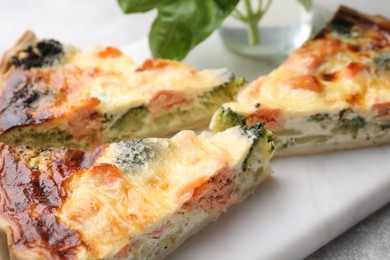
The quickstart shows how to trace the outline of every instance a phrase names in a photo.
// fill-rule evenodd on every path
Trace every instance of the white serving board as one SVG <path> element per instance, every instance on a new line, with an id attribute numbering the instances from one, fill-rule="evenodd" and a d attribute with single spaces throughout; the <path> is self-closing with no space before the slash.
<path id="1" fill-rule="evenodd" d="M 382 146 L 327 154 L 275 159 L 271 164 L 274 172 L 273 178 L 262 185 L 257 192 L 242 204 L 234 206 L 216 222 L 212 224 L 191 238 L 174 253 L 167 258 L 171 260 L 213 259 L 278 260 L 291 260 L 304 258 L 385 204 L 390 201 L 390 146 Z M 218 35 L 214 34 L 210 38 L 195 49 L 184 62 L 201 69 L 227 67 L 238 75 L 244 76 L 251 80 L 270 71 L 273 67 L 277 66 L 277 62 L 266 62 L 245 58 L 229 52 L 224 47 Z M 147 40 L 143 39 L 122 49 L 128 53 L 139 63 L 150 56 Z"/>

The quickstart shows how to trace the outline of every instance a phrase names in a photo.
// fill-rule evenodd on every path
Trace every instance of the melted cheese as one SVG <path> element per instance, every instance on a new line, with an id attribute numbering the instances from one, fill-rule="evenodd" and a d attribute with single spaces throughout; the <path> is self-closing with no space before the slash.
<path id="1" fill-rule="evenodd" d="M 129 238 L 139 235 L 152 227 L 157 226 L 178 211 L 184 203 L 193 196 L 194 189 L 207 182 L 209 178 L 224 169 L 235 169 L 239 172 L 242 163 L 252 144 L 253 140 L 242 134 L 240 128 L 236 127 L 215 135 L 204 133 L 198 137 L 191 131 L 182 131 L 171 139 L 147 139 L 141 142 L 138 147 L 130 151 L 124 142 L 109 145 L 91 169 L 79 172 L 70 179 L 66 186 L 68 197 L 61 208 L 56 214 L 62 221 L 82 235 L 83 241 L 87 241 L 87 247 L 91 249 L 92 257 L 101 258 L 112 257 L 129 242 Z M 127 158 L 135 158 L 136 164 L 131 164 L 121 161 Z M 146 161 L 138 160 L 141 153 Z M 269 152 L 269 147 L 264 150 Z"/>
<path id="2" fill-rule="evenodd" d="M 351 108 L 362 113 L 369 113 L 373 105 L 379 102 L 390 102 L 390 76 L 389 72 L 375 64 L 374 59 L 381 53 L 390 53 L 390 43 L 383 47 L 379 52 L 375 50 L 365 50 L 365 45 L 374 44 L 369 41 L 375 41 L 379 34 L 373 35 L 370 31 L 355 38 L 347 39 L 335 34 L 329 34 L 322 38 L 315 39 L 306 43 L 303 47 L 292 53 L 287 61 L 265 78 L 263 77 L 252 83 L 242 92 L 238 99 L 241 104 L 245 105 L 259 103 L 280 107 L 286 113 L 313 113 L 338 111 L 347 108 Z M 295 82 L 294 87 L 285 83 L 293 78 L 302 78 L 311 76 L 322 87 L 320 91 L 313 86 L 312 90 L 305 86 L 305 82 Z M 362 50 L 353 50 L 352 45 L 360 46 Z M 330 53 L 330 46 L 334 46 L 334 51 Z"/>
<path id="3" fill-rule="evenodd" d="M 83 71 L 83 76 L 85 80 L 82 87 L 88 89 L 88 97 L 98 97 L 101 101 L 100 110 L 104 113 L 120 113 L 128 110 L 129 108 L 148 103 L 156 93 L 166 90 L 194 95 L 207 91 L 221 84 L 221 79 L 220 75 L 224 73 L 224 70 L 218 71 L 204 71 L 198 72 L 193 68 L 187 65 L 174 61 L 153 59 L 145 61 L 145 63 L 139 66 L 135 65 L 130 57 L 122 54 L 117 54 L 112 57 L 101 57 L 100 53 L 104 52 L 106 48 L 100 47 L 96 47 L 90 51 L 78 53 L 69 58 L 66 67 L 75 67 Z"/>
<path id="4" fill-rule="evenodd" d="M 147 60 L 141 65 L 134 64 L 132 58 L 123 54 L 117 49 L 110 47 L 96 47 L 89 51 L 80 52 L 73 48 L 69 48 L 63 62 L 47 68 L 34 68 L 30 72 L 35 81 L 35 89 L 42 88 L 41 93 L 50 93 L 50 105 L 40 101 L 39 106 L 43 106 L 43 110 L 52 112 L 56 116 L 60 117 L 76 106 L 75 101 L 79 101 L 97 98 L 100 103 L 97 108 L 98 113 L 119 116 L 130 109 L 139 106 L 148 106 L 150 102 L 156 102 L 161 93 L 175 97 L 179 102 L 183 99 L 195 101 L 197 95 L 208 91 L 229 81 L 229 76 L 224 69 L 218 70 L 206 70 L 198 72 L 192 67 L 175 61 L 154 59 Z M 162 105 L 158 102 L 157 106 Z"/>

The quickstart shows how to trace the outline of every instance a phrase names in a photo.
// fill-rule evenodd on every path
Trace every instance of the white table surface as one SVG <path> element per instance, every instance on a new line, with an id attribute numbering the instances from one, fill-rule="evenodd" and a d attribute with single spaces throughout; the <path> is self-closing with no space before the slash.
<path id="1" fill-rule="evenodd" d="M 138 15 L 123 16 L 115 0 L 9 0 L 0 0 L 0 53 L 6 50 L 27 29 L 33 30 L 39 37 L 54 38 L 66 43 L 71 43 L 84 49 L 97 45 L 104 45 L 123 46 L 147 36 L 151 24 L 155 16 L 154 12 Z M 387 238 L 390 231 L 390 225 L 387 225 L 390 218 L 390 207 L 386 206 L 382 210 L 334 241 L 312 255 L 308 259 L 382 259 L 390 254 L 390 244 Z M 379 13 L 390 16 L 390 0 L 350 0 L 346 1 L 328 0 L 319 0 L 315 2 L 316 22 L 326 20 L 340 2 L 359 8 L 370 13 Z"/>

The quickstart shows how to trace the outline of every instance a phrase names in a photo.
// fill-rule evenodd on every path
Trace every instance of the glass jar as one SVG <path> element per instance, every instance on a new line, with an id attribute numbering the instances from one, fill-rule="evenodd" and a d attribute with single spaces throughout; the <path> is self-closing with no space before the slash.
<path id="1" fill-rule="evenodd" d="M 292 50 L 297 48 L 310 37 L 312 26 L 312 14 L 311 1 L 299 0 L 241 0 L 237 6 L 235 11 L 224 21 L 220 28 L 219 32 L 226 46 L 233 51 L 244 55 L 258 57 L 280 57 L 286 55 Z"/>

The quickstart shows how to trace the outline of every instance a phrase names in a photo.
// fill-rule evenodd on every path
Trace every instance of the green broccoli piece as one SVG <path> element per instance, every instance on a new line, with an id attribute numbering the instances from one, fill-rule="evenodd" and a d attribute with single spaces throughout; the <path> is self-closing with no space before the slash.
<path id="1" fill-rule="evenodd" d="M 244 172 L 252 169 L 250 167 L 256 164 L 261 164 L 260 155 L 262 150 L 262 146 L 258 142 L 262 141 L 264 137 L 267 143 L 272 143 L 274 139 L 274 136 L 272 132 L 266 130 L 264 121 L 251 126 L 241 126 L 242 131 L 246 135 L 252 140 L 252 144 L 246 157 L 243 162 L 242 169 Z M 274 149 L 273 143 L 271 146 L 271 153 Z"/>
<path id="2" fill-rule="evenodd" d="M 121 168 L 129 171 L 133 171 L 139 169 L 143 166 L 151 159 L 155 157 L 156 151 L 156 144 L 149 142 L 143 139 L 134 139 L 127 141 L 118 143 L 119 149 L 117 150 L 121 152 L 119 154 L 115 160 L 115 164 Z"/>
<path id="3" fill-rule="evenodd" d="M 374 58 L 373 61 L 373 63 L 381 69 L 388 70 L 390 69 L 390 52 L 384 52 L 379 55 L 379 56 Z"/>
<path id="4" fill-rule="evenodd" d="M 390 123 L 387 123 L 379 125 L 379 127 L 382 131 L 390 129 Z"/>
<path id="5" fill-rule="evenodd" d="M 335 116 L 337 119 L 337 115 L 333 114 L 323 113 L 315 113 L 317 114 L 313 114 L 308 117 L 307 121 L 313 123 L 317 123 L 322 129 L 326 129 L 327 128 L 331 125 L 333 120 L 335 120 Z"/>
<path id="6" fill-rule="evenodd" d="M 344 118 L 340 118 L 335 129 L 336 132 L 340 132 L 346 134 L 351 133 L 354 139 L 356 139 L 358 132 L 358 131 L 366 126 L 366 122 L 364 118 L 360 116 L 358 116 L 351 119 Z"/>
<path id="7" fill-rule="evenodd" d="M 264 122 L 260 122 L 250 126 L 243 125 L 240 127 L 245 134 L 246 135 L 251 139 L 254 140 L 264 137 L 269 133 L 265 128 L 265 124 Z M 273 134 L 270 134 L 272 135 L 266 137 L 270 139 L 267 141 L 273 141 Z"/>
<path id="8" fill-rule="evenodd" d="M 245 125 L 245 116 L 236 113 L 230 108 L 221 107 L 215 114 L 213 117 L 213 125 L 212 127 L 214 131 L 218 132 L 223 131 L 231 127 L 233 127 L 239 125 Z"/>
<path id="9" fill-rule="evenodd" d="M 311 115 L 310 115 L 308 119 L 309 122 L 321 122 L 326 120 L 330 120 L 331 119 L 329 114 L 327 113 L 319 113 Z"/>
<path id="10" fill-rule="evenodd" d="M 110 128 L 112 130 L 117 130 L 118 132 L 122 132 L 126 133 L 135 131 L 138 129 L 142 127 L 144 118 L 150 113 L 146 106 L 139 106 L 137 107 L 131 108 L 112 124 Z"/>
<path id="11" fill-rule="evenodd" d="M 344 17 L 340 16 L 341 17 L 335 17 L 332 19 L 328 25 L 331 31 L 335 33 L 343 36 L 347 38 L 352 37 L 353 33 L 354 23 Z"/>
<path id="12" fill-rule="evenodd" d="M 240 89 L 246 82 L 246 80 L 242 78 L 237 78 L 239 79 L 232 79 L 228 82 L 214 88 L 210 91 L 200 96 L 199 97 L 200 103 L 201 103 L 206 107 L 213 110 L 217 109 L 217 107 L 221 104 L 234 100 L 236 98 L 237 94 Z"/>

